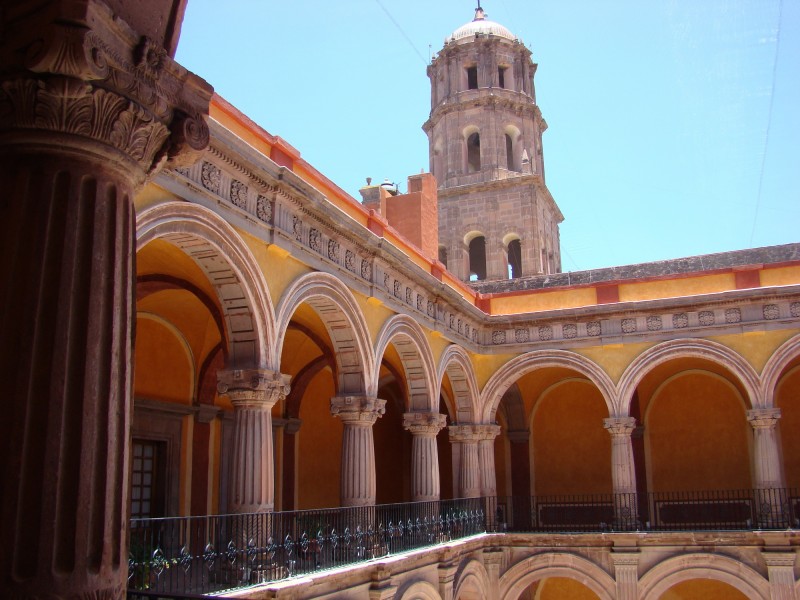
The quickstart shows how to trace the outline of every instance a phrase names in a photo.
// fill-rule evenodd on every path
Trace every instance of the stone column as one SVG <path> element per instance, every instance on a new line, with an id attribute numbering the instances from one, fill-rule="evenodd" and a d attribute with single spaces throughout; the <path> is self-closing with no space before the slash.
<path id="1" fill-rule="evenodd" d="M 342 506 L 370 506 L 375 504 L 376 494 L 376 479 L 373 432 L 372 427 L 378 418 L 384 414 L 386 400 L 364 396 L 345 396 L 331 398 L 331 413 L 342 419 L 344 426 L 342 443 L 341 498 Z"/>
<path id="2" fill-rule="evenodd" d="M 754 472 L 755 476 L 754 487 L 759 489 L 772 488 L 781 488 L 785 487 L 779 443 L 776 431 L 776 426 L 781 413 L 779 408 L 758 408 L 747 411 L 747 418 L 753 430 L 754 436 Z"/>
<path id="3" fill-rule="evenodd" d="M 481 495 L 485 497 L 493 497 L 497 495 L 496 482 L 496 474 L 494 448 L 494 441 L 500 432 L 500 425 L 488 424 L 476 426 L 476 432 L 478 436 L 478 450 L 479 466 L 481 477 Z"/>
<path id="4" fill-rule="evenodd" d="M 781 527 L 787 524 L 788 514 L 783 508 L 790 500 L 786 496 L 783 468 L 776 426 L 781 413 L 779 408 L 758 408 L 747 411 L 747 418 L 753 429 L 754 439 L 753 449 L 754 485 L 759 513 L 757 517 L 760 525 L 767 527 Z"/>
<path id="5" fill-rule="evenodd" d="M 636 552 L 612 552 L 611 557 L 614 565 L 616 586 L 616 600 L 638 600 L 638 572 L 639 554 Z"/>
<path id="6" fill-rule="evenodd" d="M 271 408 L 289 393 L 289 376 L 263 369 L 219 371 L 218 376 L 218 392 L 229 397 L 234 407 L 234 444 L 229 511 L 236 513 L 255 513 L 272 511 L 274 507 L 274 455 Z"/>
<path id="7" fill-rule="evenodd" d="M 433 413 L 405 413 L 403 427 L 412 433 L 412 501 L 436 501 L 440 499 L 440 477 L 438 453 L 436 437 L 446 423 L 446 415 Z"/>
<path id="8" fill-rule="evenodd" d="M 636 427 L 636 419 L 632 417 L 612 417 L 604 419 L 604 426 L 610 434 L 612 439 L 612 450 L 611 454 L 612 470 L 612 485 L 614 497 L 615 527 L 624 528 L 635 526 L 638 516 L 638 507 L 635 471 L 631 435 Z"/>
<path id="9" fill-rule="evenodd" d="M 133 194 L 167 162 L 176 166 L 209 143 L 206 115 L 212 88 L 171 60 L 165 45 L 171 50 L 174 18 L 179 22 L 184 8 L 179 2 L 119 3 L 116 15 L 100 0 L 45 1 L 34 3 L 6 2 L 3 11 L 3 40 L 0 46 L 0 331 L 0 373 L 8 401 L 0 427 L 0 596 L 7 598 L 123 598 L 127 574 L 128 446 L 131 405 L 135 233 Z M 135 12 L 149 12 L 162 31 L 140 29 Z"/>
<path id="10" fill-rule="evenodd" d="M 459 446 L 459 472 L 453 475 L 457 482 L 457 497 L 467 498 L 480 497 L 482 480 L 479 471 L 478 444 L 480 436 L 472 425 L 454 425 L 449 427 L 450 442 Z"/>
<path id="11" fill-rule="evenodd" d="M 767 565 L 770 590 L 770 597 L 774 600 L 794 600 L 798 597 L 795 592 L 795 584 L 794 567 L 796 560 L 796 554 L 793 552 L 775 552 L 765 551 L 761 553 Z"/>

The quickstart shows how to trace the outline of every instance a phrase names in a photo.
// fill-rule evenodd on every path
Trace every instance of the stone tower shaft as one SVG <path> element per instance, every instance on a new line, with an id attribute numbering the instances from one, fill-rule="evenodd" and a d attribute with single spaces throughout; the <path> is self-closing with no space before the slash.
<path id="1" fill-rule="evenodd" d="M 545 185 L 542 137 L 547 125 L 536 102 L 534 79 L 537 66 L 531 59 L 531 51 L 505 27 L 487 19 L 482 9 L 478 7 L 474 20 L 454 31 L 426 70 L 431 82 L 431 114 L 423 129 L 429 137 L 430 168 L 439 185 L 440 257 L 452 272 L 464 280 L 503 279 L 561 271 L 558 224 L 564 219 Z"/>

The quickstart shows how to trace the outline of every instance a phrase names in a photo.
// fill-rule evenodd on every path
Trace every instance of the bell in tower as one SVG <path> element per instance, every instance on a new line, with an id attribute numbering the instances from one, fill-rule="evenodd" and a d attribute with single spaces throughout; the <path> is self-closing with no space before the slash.
<path id="1" fill-rule="evenodd" d="M 423 128 L 429 139 L 430 169 L 438 183 L 440 256 L 446 259 L 449 270 L 465 281 L 502 280 L 561 271 L 558 225 L 564 218 L 545 185 L 541 135 L 547 126 L 536 103 L 534 81 L 536 66 L 532 61 L 530 50 L 504 26 L 489 19 L 479 3 L 473 20 L 457 29 L 445 39 L 444 47 L 433 59 L 427 71 L 431 84 L 431 114 Z"/>

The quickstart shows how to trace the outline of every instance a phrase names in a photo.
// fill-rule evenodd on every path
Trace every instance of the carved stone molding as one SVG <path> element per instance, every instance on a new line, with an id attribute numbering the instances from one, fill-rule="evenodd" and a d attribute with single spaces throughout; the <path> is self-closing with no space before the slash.
<path id="1" fill-rule="evenodd" d="M 217 388 L 219 393 L 230 397 L 233 404 L 249 401 L 263 403 L 270 406 L 283 399 L 290 393 L 290 376 L 266 369 L 248 369 L 246 370 L 235 370 L 219 371 L 217 376 L 218 380 Z"/>
<path id="2" fill-rule="evenodd" d="M 332 398 L 330 402 L 331 412 L 334 416 L 340 417 L 345 423 L 352 424 L 359 424 L 367 426 L 373 425 L 377 419 L 385 413 L 385 408 L 386 400 L 367 396 L 343 396 Z"/>
<path id="3" fill-rule="evenodd" d="M 209 85 L 177 64 L 156 41 L 136 34 L 103 3 L 90 0 L 76 0 L 68 3 L 45 3 L 34 11 L 7 11 L 4 27 L 5 38 L 0 50 L 0 132 L 4 133 L 1 144 L 6 146 L 33 145 L 39 152 L 48 147 L 59 152 L 70 150 L 102 156 L 106 161 L 117 164 L 137 185 L 164 165 L 181 166 L 193 163 L 209 143 L 209 133 L 205 118 L 212 91 Z"/>
<path id="4" fill-rule="evenodd" d="M 403 418 L 403 427 L 414 435 L 427 435 L 435 437 L 446 424 L 446 415 L 437 413 L 427 413 L 413 412 L 411 413 L 404 413 Z"/>

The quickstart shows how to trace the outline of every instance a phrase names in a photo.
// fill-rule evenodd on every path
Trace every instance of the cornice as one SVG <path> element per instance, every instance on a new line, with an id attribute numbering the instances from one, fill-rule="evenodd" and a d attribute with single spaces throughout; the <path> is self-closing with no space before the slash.
<path id="1" fill-rule="evenodd" d="M 800 326 L 800 286 L 735 290 L 707 295 L 599 305 L 512 315 L 489 315 L 412 260 L 394 244 L 369 230 L 328 200 L 324 194 L 286 168 L 278 166 L 212 122 L 212 145 L 201 161 L 194 166 L 165 172 L 156 181 L 172 192 L 221 213 L 229 222 L 306 263 L 310 268 L 336 275 L 355 291 L 374 298 L 395 312 L 412 316 L 425 327 L 473 352 L 492 353 L 524 352 L 541 348 L 563 348 L 704 336 Z M 480 189 L 494 189 L 505 182 L 490 182 L 439 191 L 443 197 Z M 524 181 L 546 190 L 541 176 L 527 175 L 510 181 Z"/>

